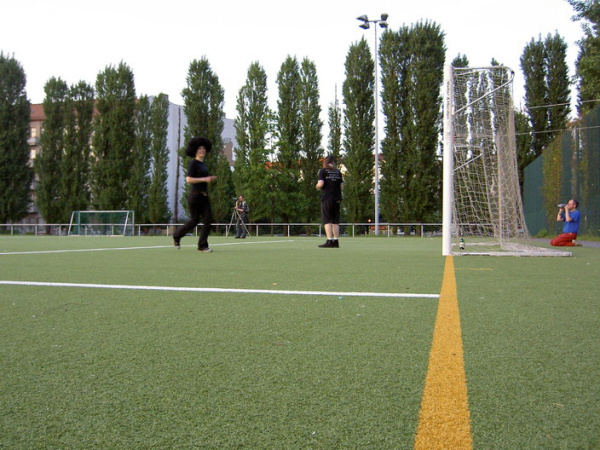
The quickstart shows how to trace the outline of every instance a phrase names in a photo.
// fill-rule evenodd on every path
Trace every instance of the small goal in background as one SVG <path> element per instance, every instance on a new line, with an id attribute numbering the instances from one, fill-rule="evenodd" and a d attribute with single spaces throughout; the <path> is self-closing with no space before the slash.
<path id="1" fill-rule="evenodd" d="M 73 211 L 71 217 L 68 231 L 68 235 L 73 236 L 130 236 L 134 235 L 134 210 L 115 210 L 113 211 Z"/>

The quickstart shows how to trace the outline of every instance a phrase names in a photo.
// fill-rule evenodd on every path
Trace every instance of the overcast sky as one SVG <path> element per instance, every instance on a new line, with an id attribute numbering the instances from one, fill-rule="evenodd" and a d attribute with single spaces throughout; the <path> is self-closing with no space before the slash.
<path id="1" fill-rule="evenodd" d="M 580 23 L 571 21 L 573 10 L 566 0 L 370 0 L 306 0 L 295 2 L 276 0 L 107 0 L 91 2 L 84 0 L 1 0 L 0 5 L 0 50 L 18 60 L 27 74 L 27 92 L 31 103 L 41 103 L 44 98 L 43 86 L 50 77 L 60 77 L 70 85 L 82 80 L 94 85 L 97 74 L 109 66 L 125 62 L 134 72 L 137 95 L 166 93 L 174 104 L 182 104 L 181 91 L 186 85 L 187 71 L 192 60 L 206 56 L 225 91 L 225 113 L 228 118 L 235 118 L 236 95 L 246 79 L 249 65 L 258 60 L 268 76 L 270 105 L 275 108 L 278 94 L 275 81 L 281 65 L 287 56 L 307 57 L 316 64 L 325 126 L 327 109 L 337 93 L 340 99 L 344 73 L 344 63 L 350 45 L 364 36 L 373 49 L 375 31 L 359 29 L 358 16 L 365 14 L 371 19 L 379 18 L 381 13 L 389 14 L 388 22 L 391 29 L 425 20 L 437 23 L 446 35 L 447 63 L 460 53 L 468 57 L 472 66 L 487 66 L 492 58 L 516 70 L 515 105 L 522 104 L 523 84 L 519 62 L 524 47 L 531 39 L 557 32 L 565 39 L 569 47 L 567 60 L 573 76 L 578 49 L 575 43 L 582 35 Z"/>

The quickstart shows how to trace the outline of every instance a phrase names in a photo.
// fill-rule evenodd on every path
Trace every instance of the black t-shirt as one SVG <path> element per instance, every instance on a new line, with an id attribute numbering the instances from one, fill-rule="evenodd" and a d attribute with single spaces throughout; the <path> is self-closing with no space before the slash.
<path id="1" fill-rule="evenodd" d="M 186 176 L 194 178 L 201 178 L 209 176 L 209 172 L 205 164 L 197 159 L 192 159 L 189 164 Z M 201 192 L 208 193 L 208 183 L 205 182 L 201 183 L 197 183 L 191 184 L 191 192 Z"/>
<path id="2" fill-rule="evenodd" d="M 342 176 L 340 170 L 336 168 L 320 168 L 318 175 L 318 180 L 324 181 L 324 184 L 321 190 L 322 192 L 322 199 L 329 199 L 339 201 L 343 200 L 342 199 L 341 185 L 343 182 Z"/>

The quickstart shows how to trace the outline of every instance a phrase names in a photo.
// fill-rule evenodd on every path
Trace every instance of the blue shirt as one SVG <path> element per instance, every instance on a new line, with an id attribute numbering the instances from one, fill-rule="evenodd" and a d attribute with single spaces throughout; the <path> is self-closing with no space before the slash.
<path id="1" fill-rule="evenodd" d="M 569 213 L 571 220 L 572 221 L 566 221 L 566 217 L 565 222 L 563 228 L 563 233 L 573 233 L 577 234 L 578 230 L 580 214 L 578 210 L 576 210 Z"/>

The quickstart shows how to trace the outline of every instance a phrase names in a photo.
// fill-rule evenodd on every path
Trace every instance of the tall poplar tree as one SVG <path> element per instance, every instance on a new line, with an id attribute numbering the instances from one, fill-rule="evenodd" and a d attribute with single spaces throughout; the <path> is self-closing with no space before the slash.
<path id="1" fill-rule="evenodd" d="M 373 218 L 374 208 L 372 192 L 374 169 L 374 149 L 375 137 L 374 120 L 375 116 L 374 95 L 374 62 L 367 42 L 363 37 L 358 43 L 352 44 L 348 52 L 345 63 L 345 71 L 346 77 L 343 84 L 344 118 L 344 147 L 346 151 L 345 162 L 347 173 L 344 180 L 344 205 L 348 222 L 364 222 Z"/>
<path id="2" fill-rule="evenodd" d="M 571 110 L 570 83 L 569 69 L 566 61 L 567 53 L 567 45 L 564 39 L 560 35 L 556 34 L 547 36 L 544 43 L 545 47 L 546 73 L 549 106 L 548 107 L 548 124 L 553 139 L 560 135 L 567 125 Z"/>
<path id="3" fill-rule="evenodd" d="M 299 64 L 295 57 L 288 56 L 282 65 L 278 74 L 277 81 L 279 94 L 276 126 L 277 130 L 277 158 L 274 167 L 276 171 L 276 180 L 274 193 L 276 212 L 283 222 L 290 222 L 300 220 L 300 216 L 304 202 L 299 186 L 300 177 L 299 162 L 301 155 L 300 149 L 301 145 L 301 78 Z"/>
<path id="4" fill-rule="evenodd" d="M 556 33 L 554 36 L 548 35 L 544 41 L 540 37 L 537 41 L 533 39 L 526 46 L 521 57 L 521 66 L 525 80 L 525 105 L 530 121 L 533 132 L 532 141 L 533 152 L 536 156 L 540 155 L 545 147 L 565 129 L 570 111 L 570 97 L 568 67 L 566 63 L 566 42 Z"/>
<path id="5" fill-rule="evenodd" d="M 386 127 L 386 136 L 381 144 L 384 160 L 382 164 L 381 199 L 382 208 L 387 220 L 411 222 L 433 221 L 439 219 L 441 183 L 441 164 L 439 150 L 439 140 L 441 132 L 441 112 L 442 102 L 441 91 L 445 53 L 444 35 L 439 26 L 430 22 L 421 22 L 411 27 L 402 27 L 398 33 L 386 31 L 382 38 L 381 49 L 383 91 L 382 96 Z"/>
<path id="6" fill-rule="evenodd" d="M 150 223 L 166 223 L 170 218 L 170 214 L 168 206 L 168 190 L 167 185 L 168 175 L 167 168 L 169 161 L 169 149 L 167 145 L 168 127 L 169 101 L 168 96 L 162 93 L 153 99 L 150 109 L 150 129 L 152 141 L 150 147 L 151 164 L 150 175 L 150 184 L 148 194 L 147 216 Z"/>
<path id="7" fill-rule="evenodd" d="M 147 95 L 143 95 L 138 98 L 136 105 L 135 120 L 135 141 L 134 154 L 137 156 L 133 159 L 131 168 L 129 196 L 127 202 L 127 209 L 134 210 L 136 223 L 148 223 L 148 202 L 150 182 L 150 167 L 152 160 L 151 146 L 153 141 L 152 137 L 150 100 Z"/>
<path id="8" fill-rule="evenodd" d="M 401 216 L 402 220 L 422 222 L 435 220 L 439 218 L 441 206 L 441 162 L 438 148 L 442 126 L 442 104 L 441 87 L 443 83 L 445 52 L 444 34 L 436 23 L 428 22 L 420 22 L 410 30 L 409 45 L 411 55 L 408 71 L 409 88 L 408 92 L 410 119 L 405 121 L 406 131 L 402 134 L 408 137 L 407 144 L 403 149 L 402 172 L 405 178 L 406 188 L 404 206 Z"/>
<path id="9" fill-rule="evenodd" d="M 31 201 L 30 192 L 33 173 L 29 166 L 29 148 L 27 140 L 29 136 L 30 104 L 26 94 L 26 75 L 20 63 L 13 57 L 6 56 L 0 51 L 0 186 L 0 223 L 15 222 L 23 218 L 27 213 L 28 207 Z"/>
<path id="10" fill-rule="evenodd" d="M 515 123 L 516 144 L 517 150 L 517 160 L 519 179 L 519 183 L 521 195 L 523 196 L 524 176 L 525 169 L 536 157 L 532 145 L 532 131 L 528 116 L 524 113 L 520 111 L 515 111 L 514 117 Z"/>
<path id="11" fill-rule="evenodd" d="M 44 86 L 45 96 L 43 103 L 45 117 L 43 131 L 40 137 L 41 152 L 34 161 L 34 167 L 38 181 L 36 189 L 36 205 L 47 223 L 61 223 L 65 221 L 65 204 L 66 198 L 62 189 L 65 144 L 67 113 L 67 101 L 69 90 L 67 83 L 61 79 L 52 77 Z"/>
<path id="12" fill-rule="evenodd" d="M 568 0 L 577 13 L 574 20 L 583 21 L 582 27 L 584 32 L 583 38 L 578 42 L 579 52 L 576 62 L 576 74 L 579 91 L 578 102 L 578 110 L 581 116 L 590 111 L 600 102 L 600 4 L 597 0 Z"/>
<path id="13" fill-rule="evenodd" d="M 532 128 L 534 132 L 532 139 L 532 143 L 533 151 L 536 156 L 540 155 L 543 149 L 550 141 L 549 136 L 545 131 L 548 130 L 548 121 L 547 106 L 549 103 L 546 82 L 546 75 L 544 51 L 544 44 L 540 37 L 536 42 L 533 38 L 526 46 L 520 60 L 521 66 L 525 80 L 525 104 Z"/>
<path id="14" fill-rule="evenodd" d="M 237 194 L 243 194 L 251 208 L 250 213 L 254 222 L 272 220 L 274 212 L 273 186 L 272 173 L 268 166 L 269 149 L 267 145 L 271 129 L 272 113 L 268 105 L 267 86 L 267 77 L 263 67 L 258 62 L 254 62 L 249 67 L 245 84 L 240 90 L 237 99 L 237 116 L 234 122 L 237 144 L 234 177 L 234 183 Z"/>
<path id="15" fill-rule="evenodd" d="M 65 217 L 61 222 L 68 220 L 72 211 L 88 209 L 90 198 L 90 160 L 91 148 L 90 143 L 92 136 L 95 92 L 92 86 L 81 80 L 80 82 L 70 87 L 67 102 L 67 109 L 65 127 L 65 143 L 63 163 L 61 169 L 62 176 L 61 187 L 64 198 L 64 207 Z"/>
<path id="16" fill-rule="evenodd" d="M 323 150 L 321 146 L 323 124 L 320 118 L 321 108 L 319 104 L 319 88 L 316 67 L 313 62 L 306 58 L 301 62 L 300 75 L 300 109 L 301 113 L 300 122 L 301 129 L 300 138 L 301 147 L 300 164 L 301 171 L 300 188 L 303 201 L 303 209 L 300 216 L 300 220 L 308 222 L 318 221 L 320 217 L 320 195 L 315 186 L 317 174 L 322 164 Z"/>
<path id="17" fill-rule="evenodd" d="M 381 95 L 385 134 L 381 142 L 381 152 L 383 157 L 380 166 L 382 178 L 380 184 L 381 189 L 380 202 L 382 215 L 390 222 L 400 222 L 404 198 L 402 194 L 406 191 L 405 179 L 402 172 L 402 153 L 403 137 L 402 133 L 406 131 L 405 122 L 410 116 L 409 112 L 408 77 L 408 65 L 410 58 L 408 44 L 408 30 L 404 28 L 399 32 L 387 30 L 383 33 L 380 44 L 382 91 Z"/>
<path id="18" fill-rule="evenodd" d="M 133 73 L 125 63 L 121 62 L 117 67 L 109 66 L 97 76 L 96 85 L 98 115 L 95 120 L 95 130 L 93 138 L 94 160 L 92 168 L 92 182 L 91 189 L 93 206 L 100 210 L 120 210 L 127 207 L 129 193 L 132 187 L 130 183 L 131 170 L 133 159 L 147 156 L 134 154 L 135 136 L 135 120 L 136 98 Z"/>
<path id="19" fill-rule="evenodd" d="M 225 156 L 222 151 L 223 147 L 222 133 L 224 126 L 224 91 L 220 84 L 218 77 L 213 71 L 207 58 L 203 57 L 199 60 L 193 60 L 190 64 L 187 79 L 187 87 L 183 89 L 182 94 L 184 101 L 184 112 L 187 118 L 187 124 L 184 132 L 186 141 L 195 136 L 205 136 L 212 142 L 213 150 L 205 157 L 205 162 L 211 174 L 218 176 L 218 181 L 210 185 L 211 204 L 214 221 L 224 221 L 231 211 L 232 183 L 231 172 Z M 182 198 L 186 212 L 188 207 L 186 201 Z M 186 193 L 190 187 L 186 186 Z"/>
<path id="20" fill-rule="evenodd" d="M 329 128 L 328 147 L 328 151 L 339 163 L 342 152 L 342 112 L 337 95 L 337 90 L 336 88 L 335 100 L 329 105 L 328 112 L 328 124 Z"/>

